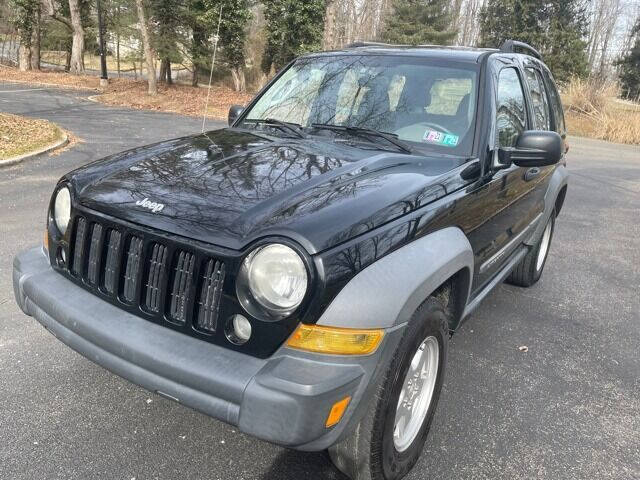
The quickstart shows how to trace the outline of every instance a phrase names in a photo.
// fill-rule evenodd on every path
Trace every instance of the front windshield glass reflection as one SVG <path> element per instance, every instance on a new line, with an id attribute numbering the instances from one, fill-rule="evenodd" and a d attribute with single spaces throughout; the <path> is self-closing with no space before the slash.
<path id="1" fill-rule="evenodd" d="M 318 131 L 311 127 L 315 124 L 325 124 L 372 129 L 393 134 L 419 152 L 437 151 L 459 155 L 470 155 L 473 140 L 477 87 L 477 69 L 475 65 L 435 62 L 425 58 L 364 55 L 308 57 L 301 59 L 288 69 L 259 99 L 252 109 L 246 113 L 242 127 L 254 127 L 256 120 L 273 120 L 300 125 L 305 132 Z"/>

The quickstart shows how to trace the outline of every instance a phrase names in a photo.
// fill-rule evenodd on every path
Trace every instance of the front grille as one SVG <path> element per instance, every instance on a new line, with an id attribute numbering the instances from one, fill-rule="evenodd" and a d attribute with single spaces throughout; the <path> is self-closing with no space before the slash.
<path id="1" fill-rule="evenodd" d="M 72 250 L 69 274 L 84 287 L 108 296 L 114 302 L 141 316 L 169 326 L 191 326 L 196 330 L 205 334 L 215 334 L 225 276 L 225 265 L 223 261 L 198 251 L 190 251 L 167 240 L 160 240 L 154 235 L 84 216 L 76 216 L 70 244 Z"/>

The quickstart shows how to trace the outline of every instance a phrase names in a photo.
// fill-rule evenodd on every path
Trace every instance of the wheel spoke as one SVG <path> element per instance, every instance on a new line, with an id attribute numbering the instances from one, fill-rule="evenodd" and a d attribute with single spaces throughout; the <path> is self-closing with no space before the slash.
<path id="1" fill-rule="evenodd" d="M 422 364 L 422 362 L 424 355 L 424 346 L 421 346 L 416 352 L 411 362 L 410 370 L 414 372 L 417 371 Z"/>

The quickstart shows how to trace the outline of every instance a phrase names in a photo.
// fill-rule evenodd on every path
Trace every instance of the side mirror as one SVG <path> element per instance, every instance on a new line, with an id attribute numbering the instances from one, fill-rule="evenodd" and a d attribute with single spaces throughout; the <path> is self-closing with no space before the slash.
<path id="1" fill-rule="evenodd" d="M 242 113 L 244 111 L 244 107 L 240 105 L 232 105 L 229 110 L 228 117 L 228 124 L 229 126 L 233 125 L 233 124 Z"/>
<path id="2" fill-rule="evenodd" d="M 562 157 L 564 148 L 562 138 L 558 133 L 550 131 L 524 131 L 518 139 L 515 147 L 508 147 L 500 148 L 498 153 L 500 165 L 509 165 L 513 163 L 521 167 L 539 167 L 553 165 L 559 162 Z"/>

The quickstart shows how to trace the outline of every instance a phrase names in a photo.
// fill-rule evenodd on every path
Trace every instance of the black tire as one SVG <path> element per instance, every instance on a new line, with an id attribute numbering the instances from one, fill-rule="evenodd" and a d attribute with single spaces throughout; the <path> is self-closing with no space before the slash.
<path id="1" fill-rule="evenodd" d="M 545 240 L 545 234 L 543 233 L 538 241 L 529 251 L 508 277 L 506 282 L 513 285 L 523 287 L 529 287 L 535 284 L 540 278 L 544 269 L 553 237 L 556 216 L 554 211 L 551 215 L 545 228 L 550 228 L 549 232 L 548 245 L 543 253 L 544 257 L 540 266 L 538 266 L 538 259 Z"/>
<path id="2" fill-rule="evenodd" d="M 351 435 L 337 444 L 329 448 L 329 455 L 336 467 L 353 480 L 399 480 L 409 472 L 420 456 L 427 437 L 442 387 L 448 348 L 449 332 L 447 317 L 444 307 L 436 298 L 430 297 L 417 310 L 410 321 L 386 371 L 377 387 L 375 395 L 371 400 L 367 412 Z M 411 444 L 402 452 L 398 452 L 394 444 L 393 433 L 397 405 L 404 381 L 414 355 L 425 339 L 432 336 L 437 339 L 439 356 L 437 376 L 430 404 L 422 424 Z"/>

